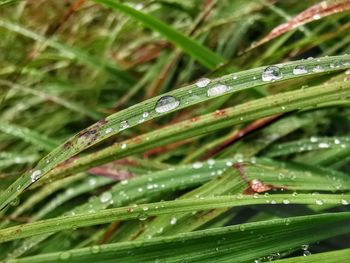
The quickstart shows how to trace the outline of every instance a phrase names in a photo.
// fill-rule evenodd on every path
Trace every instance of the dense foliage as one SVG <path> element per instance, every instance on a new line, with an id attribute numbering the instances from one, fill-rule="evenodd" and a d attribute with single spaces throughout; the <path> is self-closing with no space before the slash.
<path id="1" fill-rule="evenodd" d="M 0 262 L 198 262 L 350 262 L 350 165 L 350 0 L 311 1 L 229 0 L 162 0 L 132 1 L 104 0 L 0 0 Z"/>

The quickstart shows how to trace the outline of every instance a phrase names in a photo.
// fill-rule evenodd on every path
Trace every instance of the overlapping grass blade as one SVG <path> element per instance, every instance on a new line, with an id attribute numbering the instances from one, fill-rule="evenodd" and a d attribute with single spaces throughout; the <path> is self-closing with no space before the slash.
<path id="1" fill-rule="evenodd" d="M 57 261 L 64 262 L 78 262 L 84 260 L 92 260 L 95 262 L 115 262 L 116 257 L 121 262 L 180 262 L 191 258 L 191 262 L 213 262 L 213 260 L 220 260 L 220 262 L 232 262 L 232 258 L 234 257 L 235 262 L 250 262 L 261 257 L 280 251 L 285 251 L 306 244 L 344 233 L 349 231 L 349 226 L 345 223 L 350 217 L 350 213 L 335 213 L 271 220 L 200 231 L 173 236 L 153 239 L 146 241 L 124 242 L 54 253 L 41 255 L 20 259 L 15 262 L 53 262 Z"/>
<path id="2" fill-rule="evenodd" d="M 158 32 L 168 40 L 177 46 L 197 60 L 202 64 L 210 69 L 214 69 L 224 62 L 226 61 L 209 49 L 200 44 L 188 37 L 182 34 L 166 24 L 150 15 L 140 12 L 133 8 L 123 4 L 117 1 L 105 0 L 93 0 L 96 2 L 101 3 L 105 5 L 121 12 L 131 17 L 140 22 L 147 27 L 151 28 L 153 30 Z"/>
<path id="3" fill-rule="evenodd" d="M 120 69 L 117 65 L 113 64 L 108 61 L 101 58 L 92 56 L 79 48 L 70 46 L 57 40 L 53 38 L 48 38 L 30 30 L 21 25 L 15 23 L 4 19 L 0 19 L 0 26 L 17 33 L 33 39 L 34 40 L 42 42 L 51 47 L 56 49 L 64 55 L 71 59 L 77 59 L 78 61 L 96 69 L 106 72 L 109 76 L 117 80 L 127 84 L 131 84 L 135 82 L 132 77 L 125 71 Z"/>
<path id="4" fill-rule="evenodd" d="M 340 82 L 327 85 L 278 94 L 250 102 L 202 116 L 194 122 L 192 119 L 171 125 L 153 132 L 138 136 L 137 140 L 133 139 L 127 140 L 113 145 L 91 155 L 78 159 L 73 163 L 62 166 L 55 169 L 43 179 L 47 180 L 69 174 L 113 160 L 122 158 L 134 154 L 162 145 L 190 138 L 205 134 L 234 125 L 261 118 L 273 115 L 316 105 L 323 102 L 336 100 L 340 97 L 347 97 L 350 88 L 347 82 Z"/>
<path id="5" fill-rule="evenodd" d="M 317 195 L 307 194 L 300 194 L 296 196 L 289 194 L 275 194 L 275 195 L 256 197 L 258 196 L 245 196 L 239 195 L 214 197 L 201 199 L 200 198 L 169 201 L 117 208 L 102 210 L 96 213 L 73 215 L 63 217 L 44 220 L 17 226 L 7 228 L 0 230 L 0 242 L 4 242 L 31 236 L 57 232 L 63 230 L 102 224 L 120 220 L 139 219 L 143 220 L 150 216 L 166 214 L 173 214 L 183 212 L 188 212 L 218 208 L 233 207 L 272 203 L 286 204 L 284 200 L 288 200 L 288 204 L 317 204 L 321 202 L 321 204 L 328 204 L 337 205 L 348 204 L 350 199 L 350 195 L 338 195 L 334 194 L 330 195 L 322 194 Z"/>

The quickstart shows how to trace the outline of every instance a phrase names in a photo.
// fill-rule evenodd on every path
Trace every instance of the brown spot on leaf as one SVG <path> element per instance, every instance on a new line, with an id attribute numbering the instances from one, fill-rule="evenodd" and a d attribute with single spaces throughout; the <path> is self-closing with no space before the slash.
<path id="1" fill-rule="evenodd" d="M 218 117 L 222 117 L 222 116 L 226 115 L 226 111 L 222 109 L 221 110 L 217 110 L 214 112 L 214 116 Z"/>

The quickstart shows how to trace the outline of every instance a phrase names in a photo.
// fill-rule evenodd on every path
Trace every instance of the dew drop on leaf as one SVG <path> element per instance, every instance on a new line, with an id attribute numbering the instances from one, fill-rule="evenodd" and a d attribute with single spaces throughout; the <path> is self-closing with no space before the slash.
<path id="1" fill-rule="evenodd" d="M 204 88 L 205 87 L 209 84 L 211 80 L 207 78 L 203 78 L 199 79 L 196 83 L 196 86 L 200 88 Z"/>
<path id="2" fill-rule="evenodd" d="M 342 206 L 343 205 L 348 205 L 349 203 L 347 200 L 343 199 L 341 201 Z"/>
<path id="3" fill-rule="evenodd" d="M 120 124 L 120 126 L 119 130 L 121 131 L 126 129 L 130 126 L 129 125 L 128 121 L 124 120 L 126 121 L 122 121 Z"/>
<path id="4" fill-rule="evenodd" d="M 33 183 L 38 179 L 42 172 L 40 171 L 42 170 L 37 170 L 33 172 L 32 171 L 31 178 L 31 182 Z"/>
<path id="5" fill-rule="evenodd" d="M 148 217 L 148 216 L 145 212 L 141 212 L 140 215 L 139 213 L 137 218 L 141 221 L 145 221 Z"/>
<path id="6" fill-rule="evenodd" d="M 313 72 L 323 72 L 324 70 L 324 68 L 322 66 L 318 65 L 317 65 L 313 68 Z"/>
<path id="7" fill-rule="evenodd" d="M 176 217 L 172 217 L 170 221 L 170 222 L 171 225 L 175 225 L 177 222 L 177 218 Z"/>
<path id="8" fill-rule="evenodd" d="M 192 164 L 192 168 L 197 169 L 199 169 L 203 167 L 203 164 L 200 162 L 196 162 Z"/>
<path id="9" fill-rule="evenodd" d="M 112 194 L 109 192 L 104 192 L 100 197 L 100 201 L 103 203 L 107 203 L 107 202 L 111 201 L 112 197 Z"/>
<path id="10" fill-rule="evenodd" d="M 106 129 L 105 132 L 107 134 L 112 132 L 114 130 L 110 127 Z"/>
<path id="11" fill-rule="evenodd" d="M 207 93 L 208 97 L 218 96 L 228 91 L 228 86 L 222 84 L 218 84 L 208 89 Z"/>
<path id="12" fill-rule="evenodd" d="M 180 103 L 175 97 L 167 95 L 168 96 L 164 96 L 159 99 L 156 104 L 155 111 L 158 113 L 164 113 L 172 110 L 176 108 L 180 105 Z"/>
<path id="13" fill-rule="evenodd" d="M 319 142 L 318 147 L 322 149 L 327 148 L 329 148 L 329 144 L 327 143 L 320 143 Z"/>
<path id="14" fill-rule="evenodd" d="M 60 253 L 59 256 L 60 259 L 63 260 L 69 259 L 71 257 L 71 253 L 67 251 Z"/>
<path id="15" fill-rule="evenodd" d="M 318 199 L 314 202 L 318 205 L 323 205 L 323 201 Z"/>
<path id="16" fill-rule="evenodd" d="M 276 66 L 269 66 L 263 70 L 261 78 L 262 78 L 262 81 L 273 81 L 278 80 L 283 78 L 283 74 L 280 72 L 280 68 Z"/>
<path id="17" fill-rule="evenodd" d="M 95 254 L 99 253 L 100 251 L 100 246 L 96 245 L 95 245 L 90 248 L 92 253 Z"/>
<path id="18" fill-rule="evenodd" d="M 308 72 L 308 71 L 305 66 L 300 65 L 296 66 L 293 70 L 293 74 L 296 75 L 307 74 Z"/>

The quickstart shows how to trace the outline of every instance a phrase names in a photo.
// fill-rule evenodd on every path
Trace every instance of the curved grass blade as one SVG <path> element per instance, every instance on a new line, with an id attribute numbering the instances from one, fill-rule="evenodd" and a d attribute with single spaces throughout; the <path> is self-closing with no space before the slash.
<path id="1" fill-rule="evenodd" d="M 171 42 L 177 46 L 197 60 L 206 67 L 210 69 L 214 69 L 224 62 L 226 61 L 209 49 L 201 45 L 195 41 L 188 37 L 180 33 L 169 26 L 163 22 L 149 15 L 136 10 L 137 9 L 132 8 L 117 1 L 109 0 L 94 0 L 95 2 L 104 4 L 109 7 L 119 11 L 136 20 L 140 22 L 147 27 L 153 30 L 158 32 Z"/>
<path id="2" fill-rule="evenodd" d="M 216 188 L 215 195 L 221 195 L 226 194 L 229 187 L 239 190 L 231 193 L 241 193 L 243 189 L 249 187 L 251 181 L 257 179 L 267 185 L 273 186 L 294 191 L 298 190 L 321 191 L 342 191 L 350 189 L 350 181 L 347 175 L 342 173 L 327 169 L 325 170 L 314 169 L 305 165 L 298 165 L 276 162 L 269 160 L 254 159 L 254 165 L 244 161 L 240 166 L 240 171 L 244 171 L 245 182 L 237 173 L 238 169 L 232 169 L 232 165 L 238 161 L 234 159 L 225 159 L 223 160 L 211 160 L 201 163 L 197 162 L 191 165 L 179 166 L 128 180 L 114 186 L 112 188 L 96 197 L 91 198 L 87 203 L 77 207 L 66 214 L 82 214 L 88 211 L 94 212 L 111 207 L 118 207 L 132 203 L 141 201 L 143 203 L 155 200 L 159 200 L 158 197 L 169 193 L 194 187 L 207 182 L 211 179 L 216 178 L 214 182 L 212 181 L 205 185 L 183 196 L 183 198 L 194 198 L 199 195 L 203 197 L 206 196 L 212 196 Z M 174 215 L 163 215 L 149 223 L 148 229 L 142 235 L 159 236 L 159 228 L 163 229 L 161 234 L 169 233 L 174 233 L 174 229 L 180 230 L 179 232 L 191 231 L 196 225 L 202 225 L 205 221 L 210 219 L 210 217 L 200 218 L 191 222 L 183 221 L 181 215 L 176 216 L 177 221 L 176 225 L 168 225 Z M 17 257 L 21 255 L 34 245 L 43 240 L 43 236 L 30 238 L 25 240 L 23 245 L 12 253 L 12 257 Z M 230 173 L 225 179 L 223 173 L 229 169 Z M 166 226 L 156 223 L 160 221 L 160 223 L 165 222 Z M 232 177 L 231 172 L 235 172 L 236 177 Z M 209 216 L 214 217 L 214 212 L 211 212 Z M 215 213 L 218 214 L 222 213 L 224 209 Z M 163 217 L 165 220 L 158 220 Z M 184 225 L 184 228 L 180 226 L 180 224 Z M 110 200 L 105 199 L 109 196 Z M 171 226 L 171 232 L 168 231 Z M 136 232 L 140 232 L 137 228 Z"/>
<path id="3" fill-rule="evenodd" d="M 189 106 L 193 105 L 221 96 L 258 86 L 268 84 L 271 80 L 280 81 L 300 77 L 304 75 L 292 73 L 296 66 L 302 66 L 309 69 L 309 75 L 318 74 L 321 67 L 325 72 L 330 72 L 350 67 L 350 55 L 342 55 L 344 56 L 328 57 L 322 58 L 315 60 L 305 60 L 286 63 L 277 67 L 279 74 L 277 79 L 267 79 L 262 77 L 262 74 L 266 68 L 269 72 L 271 68 L 263 67 L 245 71 L 235 74 L 226 75 L 226 76 L 212 81 L 204 87 L 200 87 L 194 84 L 145 101 L 127 109 L 111 115 L 89 127 L 79 133 L 54 150 L 37 164 L 38 165 L 31 171 L 21 176 L 17 181 L 12 184 L 8 190 L 0 194 L 0 209 L 2 209 L 25 189 L 34 182 L 47 173 L 58 164 L 77 154 L 87 148 L 107 138 L 120 132 L 126 128 L 135 126 L 146 120 L 149 120 Z M 302 91 L 302 93 L 311 95 L 310 101 L 305 101 L 302 97 L 300 92 L 298 99 L 303 101 L 296 101 L 296 99 L 288 97 L 296 93 L 289 93 L 280 101 L 277 100 L 273 103 L 284 103 L 295 100 L 295 108 L 301 107 L 307 105 L 311 106 L 321 102 L 326 99 L 332 99 L 330 95 L 325 98 L 321 99 L 321 95 L 316 97 L 313 89 Z M 238 107 L 234 110 L 235 114 L 249 120 L 258 118 L 264 116 L 263 111 L 268 116 L 276 113 L 276 106 L 274 109 L 270 108 L 264 111 L 259 108 L 260 113 L 258 112 L 253 113 L 257 105 L 266 102 L 262 100 L 247 109 Z M 207 126 L 213 121 L 217 121 L 221 119 L 221 124 L 214 127 L 216 130 L 243 121 L 237 120 L 234 121 L 230 120 L 225 121 L 229 115 L 229 110 L 224 114 L 214 114 L 214 120 L 212 115 L 207 115 L 202 119 L 201 124 Z M 323 88 L 319 93 L 325 96 L 327 92 L 334 93 L 336 89 L 338 98 L 341 95 L 346 96 L 346 88 L 347 82 L 340 87 L 335 88 L 330 84 L 328 88 Z M 186 137 L 187 136 L 193 137 L 191 130 L 186 127 L 185 131 L 179 133 L 175 136 L 167 138 L 164 142 L 171 140 L 176 141 L 178 136 Z M 138 139 L 131 144 L 140 148 L 145 150 L 145 145 L 140 144 Z M 193 123 L 183 123 L 187 126 L 191 126 Z M 199 134 L 208 132 L 205 128 Z M 270 103 L 274 101 L 274 98 L 270 98 Z M 134 153 L 128 150 L 128 155 Z M 311 105 L 312 97 L 315 101 Z M 270 105 L 265 103 L 265 107 Z M 189 91 L 192 91 L 189 97 Z M 291 110 L 290 106 L 287 110 Z M 107 150 L 108 154 L 111 150 Z"/>
<path id="4" fill-rule="evenodd" d="M 162 145 L 194 137 L 205 134 L 237 124 L 265 117 L 276 114 L 316 105 L 321 102 L 337 100 L 341 97 L 349 96 L 350 87 L 350 83 L 343 82 L 301 90 L 293 91 L 275 95 L 243 104 L 238 106 L 222 110 L 196 118 L 185 121 L 168 126 L 157 131 L 138 136 L 137 138 L 124 141 L 113 145 L 95 153 L 75 160 L 75 162 L 62 166 L 58 167 L 50 172 L 42 182 L 58 177 L 57 178 L 117 159 L 144 151 Z"/>
<path id="5" fill-rule="evenodd" d="M 82 214 L 76 215 L 70 215 L 63 217 L 44 220 L 17 226 L 7 228 L 0 230 L 0 243 L 21 238 L 38 235 L 57 232 L 59 231 L 113 222 L 117 220 L 144 219 L 150 216 L 162 215 L 171 213 L 172 214 L 183 212 L 188 212 L 218 208 L 233 207 L 273 203 L 286 204 L 285 200 L 288 200 L 288 204 L 317 204 L 321 202 L 321 204 L 343 205 L 347 205 L 350 199 L 350 195 L 302 194 L 295 196 L 291 194 L 277 194 L 268 196 L 263 195 L 245 196 L 240 195 L 213 197 L 202 199 L 187 199 L 154 203 L 125 207 L 102 210 L 97 213 Z"/>
<path id="6" fill-rule="evenodd" d="M 114 262 L 117 257 L 119 262 L 182 262 L 189 259 L 193 262 L 212 262 L 216 261 L 225 262 L 232 262 L 233 257 L 235 262 L 251 262 L 259 257 L 266 256 L 277 251 L 283 251 L 301 246 L 302 244 L 314 242 L 344 233 L 349 231 L 349 227 L 345 222 L 350 219 L 350 213 L 335 213 L 331 214 L 325 214 L 277 219 L 213 229 L 199 231 L 167 237 L 157 238 L 145 241 L 124 242 L 73 250 L 62 252 L 34 256 L 15 260 L 15 262 L 25 263 L 26 262 L 80 262 L 83 260 L 87 260 L 95 262 Z"/>
<path id="7" fill-rule="evenodd" d="M 280 25 L 273 29 L 269 34 L 259 41 L 253 45 L 250 49 L 255 48 L 265 43 L 270 41 L 275 38 L 298 27 L 313 21 L 318 20 L 327 16 L 343 12 L 350 10 L 350 2 L 347 0 L 337 0 L 335 1 L 331 0 L 327 0 L 316 4 L 310 7 L 291 19 L 287 22 Z"/>

